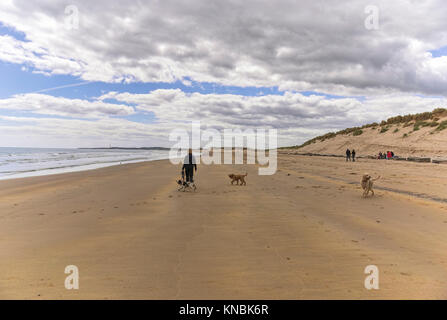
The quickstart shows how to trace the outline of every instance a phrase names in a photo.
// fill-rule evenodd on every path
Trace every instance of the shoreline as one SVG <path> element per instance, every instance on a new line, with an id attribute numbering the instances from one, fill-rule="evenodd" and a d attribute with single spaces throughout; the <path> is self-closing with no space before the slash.
<path id="1" fill-rule="evenodd" d="M 28 176 L 23 176 L 19 177 L 15 176 L 10 178 L 0 178 L 0 184 L 3 182 L 19 180 L 24 180 L 36 178 L 54 177 L 59 176 L 57 177 L 62 177 L 65 175 L 70 175 L 70 174 L 94 172 L 98 170 L 117 167 L 125 167 L 134 164 L 149 163 L 161 161 L 169 161 L 169 159 L 155 159 L 153 160 L 149 160 L 133 161 L 117 164 L 113 164 L 86 169 L 69 171 L 57 172 L 44 174 L 40 174 Z M 38 170 L 40 171 L 47 171 L 49 170 Z M 84 166 L 78 166 L 81 167 L 86 167 Z M 86 165 L 89 166 L 91 165 Z"/>
<path id="2" fill-rule="evenodd" d="M 75 172 L 89 171 L 109 167 L 135 163 L 156 161 L 161 160 L 169 160 L 168 155 L 165 156 L 168 158 L 152 159 L 147 159 L 143 158 L 141 159 L 127 160 L 129 161 L 123 160 L 119 161 L 119 160 L 107 162 L 95 163 L 88 164 L 82 165 L 69 165 L 61 167 L 50 168 L 44 169 L 38 169 L 26 171 L 17 171 L 17 173 L 7 174 L 0 176 L 0 181 L 33 177 L 46 176 L 60 174 Z"/>

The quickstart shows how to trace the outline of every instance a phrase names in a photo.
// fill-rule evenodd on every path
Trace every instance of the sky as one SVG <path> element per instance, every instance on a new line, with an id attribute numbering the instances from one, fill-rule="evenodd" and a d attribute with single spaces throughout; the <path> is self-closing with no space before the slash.
<path id="1" fill-rule="evenodd" d="M 25 0 L 1 0 L 0 5 L 0 147 L 95 147 L 116 146 L 131 147 L 170 146 L 169 133 L 178 128 L 191 128 L 191 121 L 200 121 L 202 129 L 278 129 L 278 146 L 296 145 L 323 133 L 382 120 L 395 115 L 429 111 L 441 107 L 447 107 L 447 2 L 440 0 L 346 1 L 263 1 L 135 0 L 131 1 L 43 0 L 30 2 Z"/>

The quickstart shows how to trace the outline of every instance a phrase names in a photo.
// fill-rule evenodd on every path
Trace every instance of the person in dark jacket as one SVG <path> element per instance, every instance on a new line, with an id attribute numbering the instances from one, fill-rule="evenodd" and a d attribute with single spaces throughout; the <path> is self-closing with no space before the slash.
<path id="1" fill-rule="evenodd" d="M 189 149 L 188 153 L 189 154 L 185 156 L 182 168 L 182 177 L 186 177 L 186 182 L 190 182 L 193 183 L 194 181 L 193 177 L 194 175 L 194 171 L 197 171 L 197 163 L 195 158 L 193 154 L 192 153 L 192 149 Z"/>
<path id="2" fill-rule="evenodd" d="M 351 152 L 348 148 L 346 151 L 346 161 L 350 161 L 351 159 Z"/>
<path id="3" fill-rule="evenodd" d="M 351 153 L 352 161 L 355 162 L 355 157 L 356 153 L 354 149 L 351 151 Z"/>

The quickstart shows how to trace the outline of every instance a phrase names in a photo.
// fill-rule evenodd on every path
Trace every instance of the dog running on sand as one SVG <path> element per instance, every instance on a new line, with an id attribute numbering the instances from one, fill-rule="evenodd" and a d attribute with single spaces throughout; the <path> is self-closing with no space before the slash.
<path id="1" fill-rule="evenodd" d="M 232 186 L 235 181 L 237 182 L 237 185 L 239 185 L 239 181 L 241 182 L 240 185 L 246 185 L 245 177 L 249 174 L 247 173 L 244 175 L 230 174 L 228 175 L 231 180 L 231 182 Z"/>
<path id="2" fill-rule="evenodd" d="M 374 196 L 373 183 L 381 177 L 379 175 L 377 178 L 373 179 L 372 178 L 368 173 L 366 173 L 362 176 L 361 185 L 362 189 L 364 190 L 363 195 L 363 197 L 367 197 L 370 191 L 372 194 L 372 196 Z"/>

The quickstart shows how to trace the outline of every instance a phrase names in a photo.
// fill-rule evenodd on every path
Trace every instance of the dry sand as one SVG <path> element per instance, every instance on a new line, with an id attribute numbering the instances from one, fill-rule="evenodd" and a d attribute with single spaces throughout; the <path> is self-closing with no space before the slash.
<path id="1" fill-rule="evenodd" d="M 273 176 L 258 176 L 256 166 L 200 166 L 197 178 L 199 189 L 197 193 L 179 193 L 174 182 L 180 170 L 166 161 L 159 161 L 110 167 L 91 171 L 4 181 L 0 183 L 0 298 L 51 299 L 285 299 L 379 299 L 447 298 L 447 204 L 444 195 L 447 166 L 379 160 L 361 160 L 355 163 L 346 163 L 343 159 L 279 155 L 279 171 Z M 358 182 L 363 171 L 384 177 L 377 181 L 376 197 L 363 199 Z M 380 270 L 380 290 L 364 289 L 364 267 L 375 264 Z M 80 290 L 68 291 L 64 287 L 66 265 L 77 265 L 80 272 Z M 226 173 L 248 172 L 247 187 L 230 186 Z"/>

